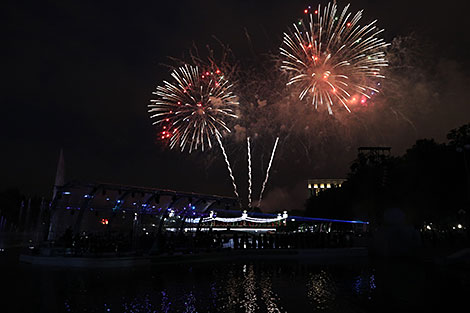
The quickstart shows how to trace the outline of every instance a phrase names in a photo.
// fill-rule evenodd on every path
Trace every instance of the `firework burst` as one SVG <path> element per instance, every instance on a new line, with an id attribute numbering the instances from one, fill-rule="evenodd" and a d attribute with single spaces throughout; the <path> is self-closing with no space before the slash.
<path id="1" fill-rule="evenodd" d="M 177 147 L 182 151 L 188 148 L 190 152 L 200 148 L 203 152 L 206 147 L 211 148 L 214 136 L 221 138 L 223 132 L 231 132 L 227 122 L 238 117 L 234 112 L 239 103 L 232 91 L 232 86 L 219 69 L 201 70 L 198 66 L 184 65 L 172 71 L 173 82 L 164 81 L 163 86 L 158 86 L 153 94 L 157 96 L 148 107 L 151 118 L 156 120 L 152 123 L 161 127 L 160 138 L 164 140 L 168 140 L 170 149 Z"/>
<path id="2" fill-rule="evenodd" d="M 336 104 L 342 105 L 350 112 L 349 105 L 363 104 L 375 94 L 380 91 L 376 88 L 380 85 L 379 80 L 385 77 L 381 73 L 381 69 L 387 65 L 385 50 L 388 44 L 382 39 L 378 37 L 383 31 L 375 26 L 376 20 L 363 26 L 359 25 L 362 14 L 362 10 L 353 15 L 348 11 L 349 5 L 339 12 L 336 4 L 329 3 L 324 9 L 320 5 L 314 10 L 310 8 L 305 10 L 306 18 L 293 25 L 294 29 L 289 33 L 284 33 L 283 43 L 280 49 L 282 61 L 281 69 L 287 73 L 289 77 L 287 84 L 297 87 L 300 100 L 307 99 L 316 107 L 326 104 L 329 114 L 333 113 L 332 107 Z"/>

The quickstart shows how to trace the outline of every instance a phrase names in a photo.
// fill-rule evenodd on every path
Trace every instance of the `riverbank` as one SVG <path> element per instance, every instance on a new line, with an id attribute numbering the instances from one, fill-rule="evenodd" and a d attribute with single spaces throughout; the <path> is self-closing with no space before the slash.
<path id="1" fill-rule="evenodd" d="M 226 261 L 257 260 L 266 259 L 280 261 L 295 261 L 311 263 L 343 263 L 367 259 L 368 255 L 367 248 L 332 248 L 330 249 L 292 249 L 232 250 L 228 249 L 219 251 L 190 254 L 177 253 L 173 254 L 165 254 L 157 256 L 136 256 L 114 257 L 83 257 L 61 256 L 47 256 L 24 254 L 19 255 L 19 262 L 35 265 L 63 267 L 104 268 L 124 267 L 147 266 L 154 264 L 165 264 Z"/>

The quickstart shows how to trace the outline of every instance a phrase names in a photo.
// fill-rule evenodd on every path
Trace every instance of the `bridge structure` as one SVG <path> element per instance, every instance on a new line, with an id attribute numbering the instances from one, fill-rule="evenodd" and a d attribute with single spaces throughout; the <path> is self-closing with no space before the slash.
<path id="1" fill-rule="evenodd" d="M 174 225 L 176 220 L 184 220 L 190 217 L 208 215 L 210 211 L 232 210 L 238 206 L 237 198 L 189 192 L 184 192 L 162 189 L 113 184 L 105 183 L 87 183 L 72 181 L 60 186 L 56 186 L 54 196 L 50 205 L 50 224 L 47 238 L 52 241 L 62 234 L 69 228 L 75 233 L 84 232 L 98 232 L 112 229 L 118 231 L 124 231 L 130 228 L 136 229 L 141 225 L 151 225 L 150 229 L 160 231 L 168 225 Z"/>
<path id="2" fill-rule="evenodd" d="M 104 183 L 87 183 L 72 181 L 56 187 L 56 191 L 50 205 L 50 221 L 48 229 L 47 239 L 52 241 L 56 240 L 68 230 L 75 234 L 99 233 L 110 232 L 132 233 L 133 238 L 143 234 L 154 235 L 169 232 L 226 231 L 226 230 L 239 231 L 260 232 L 286 230 L 287 224 L 346 224 L 367 225 L 367 222 L 293 216 L 289 216 L 286 211 L 274 214 L 240 211 L 237 199 L 232 197 L 175 191 L 171 190 Z"/>

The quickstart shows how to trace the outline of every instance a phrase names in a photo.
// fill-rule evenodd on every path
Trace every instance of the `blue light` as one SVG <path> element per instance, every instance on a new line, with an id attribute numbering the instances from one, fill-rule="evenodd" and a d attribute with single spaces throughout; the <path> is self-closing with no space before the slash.
<path id="1" fill-rule="evenodd" d="M 90 198 L 90 195 L 86 195 L 88 194 L 84 195 L 84 198 Z"/>
<path id="2" fill-rule="evenodd" d="M 360 221 L 350 220 L 329 219 L 325 218 L 317 218 L 303 217 L 291 216 L 290 215 L 289 220 L 295 219 L 293 220 L 302 221 L 313 221 L 332 222 L 350 223 L 355 224 L 369 224 L 369 222 Z"/>
<path id="3" fill-rule="evenodd" d="M 195 210 L 195 206 L 192 206 L 191 209 L 194 210 Z"/>
<path id="4" fill-rule="evenodd" d="M 72 193 L 68 191 L 64 191 L 63 194 L 68 195 Z"/>

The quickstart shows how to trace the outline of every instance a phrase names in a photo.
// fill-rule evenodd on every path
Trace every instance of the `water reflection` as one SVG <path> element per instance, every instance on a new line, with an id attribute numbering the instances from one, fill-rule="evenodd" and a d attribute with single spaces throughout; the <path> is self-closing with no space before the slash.
<path id="1" fill-rule="evenodd" d="M 375 274 L 364 271 L 359 275 L 355 277 L 353 282 L 352 289 L 355 294 L 361 296 L 365 296 L 369 299 L 371 299 L 372 295 L 376 288 L 375 278 Z"/>
<path id="2" fill-rule="evenodd" d="M 170 312 L 170 307 L 171 303 L 168 297 L 166 292 L 165 291 L 161 291 L 162 298 L 161 299 L 161 311 L 162 313 L 166 313 Z"/>
<path id="3" fill-rule="evenodd" d="M 146 312 L 146 313 L 157 312 L 155 307 L 151 300 L 149 295 L 148 294 L 144 295 L 144 296 L 131 299 L 129 302 L 125 301 L 122 305 L 123 312 L 125 313 Z M 108 304 L 105 304 L 106 311 L 110 312 L 111 308 L 106 305 Z"/>
<path id="4" fill-rule="evenodd" d="M 333 272 L 327 268 L 313 268 L 297 265 L 287 265 L 244 263 L 211 268 L 200 267 L 196 268 L 178 269 L 175 273 L 167 272 L 158 272 L 153 274 L 150 281 L 141 282 L 135 286 L 133 298 L 128 293 L 133 289 L 126 289 L 127 294 L 119 299 L 117 294 L 105 294 L 101 296 L 104 300 L 101 305 L 87 306 L 90 301 L 91 285 L 86 286 L 87 282 L 83 277 L 78 277 L 69 285 L 73 287 L 68 290 L 72 300 L 65 302 L 65 311 L 73 311 L 104 312 L 93 308 L 100 307 L 106 312 L 123 312 L 127 313 L 146 312 L 182 312 L 186 313 L 205 312 L 244 312 L 248 313 L 263 312 L 275 313 L 286 312 L 298 312 L 299 308 L 303 310 L 334 312 L 339 308 L 338 301 L 338 292 L 363 295 L 370 295 L 371 286 L 375 286 L 374 276 L 363 271 L 349 277 L 335 277 Z M 348 279 L 348 283 L 338 284 L 337 279 L 341 280 Z M 340 290 L 343 285 L 350 285 L 349 290 Z M 123 282 L 129 278 L 124 277 Z"/>
<path id="5" fill-rule="evenodd" d="M 290 312 L 382 312 L 384 307 L 394 311 L 405 311 L 410 308 L 417 308 L 424 303 L 424 296 L 430 294 L 432 299 L 437 301 L 452 290 L 456 295 L 465 292 L 465 285 L 434 283 L 421 267 L 388 266 L 354 265 L 321 266 L 312 264 L 261 262 L 186 265 L 116 270 L 70 270 L 23 267 L 14 273 L 3 273 L 6 280 L 28 282 L 20 284 L 11 284 L 12 288 L 3 296 L 7 301 L 6 312 L 120 312 L 131 313 L 144 312 L 161 313 L 184 312 L 268 312 L 273 313 Z"/>
<path id="6" fill-rule="evenodd" d="M 336 285 L 333 279 L 329 273 L 322 269 L 319 273 L 312 273 L 309 275 L 309 279 L 307 283 L 307 294 L 309 299 L 316 309 L 323 310 L 331 308 L 336 298 L 337 291 Z"/>
<path id="7" fill-rule="evenodd" d="M 282 312 L 282 308 L 277 304 L 280 302 L 280 298 L 277 295 L 277 294 L 272 291 L 272 285 L 271 278 L 269 277 L 265 277 L 267 278 L 262 279 L 260 283 L 262 298 L 262 299 L 266 306 L 266 312 L 273 313 L 278 313 Z"/>
<path id="8" fill-rule="evenodd" d="M 197 312 L 195 302 L 196 304 L 196 300 L 195 297 L 192 292 L 190 292 L 185 295 L 184 309 L 184 313 L 193 313 Z"/>
<path id="9" fill-rule="evenodd" d="M 241 306 L 244 307 L 246 313 L 251 313 L 255 312 L 259 308 L 257 304 L 257 299 L 256 290 L 257 292 L 256 280 L 253 268 L 253 265 L 248 266 L 248 271 L 246 263 L 243 266 L 243 280 L 242 284 L 244 290 L 243 297 L 240 302 Z"/>

